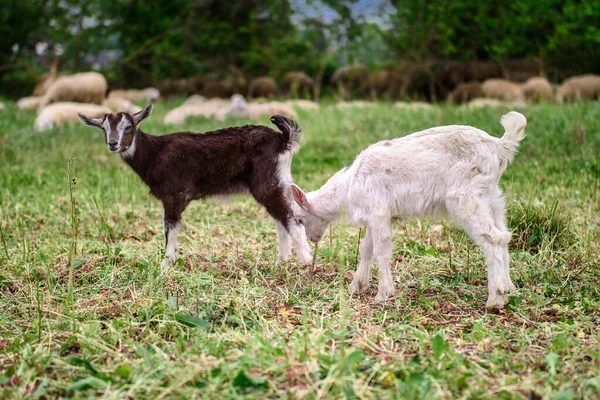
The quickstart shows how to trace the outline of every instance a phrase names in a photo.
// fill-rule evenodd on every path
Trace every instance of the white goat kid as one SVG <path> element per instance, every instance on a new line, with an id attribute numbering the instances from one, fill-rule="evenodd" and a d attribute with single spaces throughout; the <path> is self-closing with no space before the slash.
<path id="1" fill-rule="evenodd" d="M 498 184 L 500 178 L 517 151 L 520 142 L 525 136 L 526 119 L 522 114 L 512 111 L 502 117 L 501 123 L 505 130 L 503 138 L 496 138 L 474 127 L 458 125 L 435 127 L 400 138 L 378 142 L 360 153 L 352 165 L 339 171 L 318 190 L 307 194 L 292 183 L 291 189 L 295 202 L 293 209 L 298 222 L 305 226 L 307 235 L 312 242 L 319 242 L 330 222 L 340 219 L 343 209 L 350 224 L 366 226 L 367 232 L 360 246 L 360 263 L 350 288 L 353 293 L 363 293 L 369 286 L 371 264 L 375 258 L 379 269 L 379 279 L 377 301 L 382 301 L 394 294 L 393 281 L 389 265 L 392 252 L 392 218 L 401 218 L 449 215 L 466 231 L 485 256 L 488 273 L 488 308 L 501 309 L 514 286 L 509 275 L 509 257 L 508 246 L 511 236 L 505 221 L 505 202 Z"/>

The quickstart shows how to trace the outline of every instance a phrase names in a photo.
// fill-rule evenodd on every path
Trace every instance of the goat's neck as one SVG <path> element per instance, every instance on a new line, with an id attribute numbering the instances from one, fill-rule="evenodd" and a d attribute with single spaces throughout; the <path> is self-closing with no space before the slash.
<path id="1" fill-rule="evenodd" d="M 332 222 L 340 219 L 347 196 L 348 186 L 348 169 L 344 169 L 339 171 L 326 182 L 321 188 L 316 191 L 309 193 L 308 197 L 316 212 L 319 216 Z"/>
<path id="2" fill-rule="evenodd" d="M 153 161 L 157 154 L 156 143 L 156 137 L 147 134 L 139 130 L 136 134 L 134 141 L 129 150 L 121 154 L 122 159 L 135 171 L 146 184 L 148 184 L 147 180 L 148 172 L 153 164 Z"/>

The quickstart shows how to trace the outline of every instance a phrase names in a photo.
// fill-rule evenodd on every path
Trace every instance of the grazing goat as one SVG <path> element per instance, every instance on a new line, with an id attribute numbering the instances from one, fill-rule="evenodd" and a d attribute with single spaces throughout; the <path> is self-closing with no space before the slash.
<path id="1" fill-rule="evenodd" d="M 514 286 L 509 275 L 509 257 L 508 246 L 511 236 L 505 222 L 505 203 L 498 182 L 507 165 L 511 162 L 524 135 L 526 120 L 522 114 L 512 111 L 500 119 L 505 131 L 503 138 L 495 138 L 474 127 L 458 125 L 435 127 L 400 138 L 378 142 L 359 154 L 352 165 L 339 171 L 318 190 L 307 194 L 292 183 L 291 188 L 295 203 L 293 207 L 295 218 L 305 227 L 308 238 L 314 242 L 319 242 L 330 222 L 340 218 L 343 209 L 350 223 L 367 227 L 367 233 L 360 246 L 360 263 L 350 288 L 353 293 L 363 293 L 369 286 L 370 266 L 374 258 L 378 262 L 379 274 L 377 301 L 382 301 L 394 294 L 393 281 L 389 265 L 392 252 L 392 218 L 422 217 L 449 214 L 483 251 L 487 263 L 489 296 L 487 303 L 488 308 L 502 308 L 505 300 Z"/>
<path id="2" fill-rule="evenodd" d="M 125 113 L 107 114 L 102 118 L 93 118 L 79 113 L 80 120 L 87 125 L 102 129 L 105 133 L 105 142 L 110 152 L 119 155 L 140 177 L 150 189 L 150 193 L 163 202 L 166 246 L 166 258 L 163 263 L 176 262 L 177 234 L 180 228 L 181 215 L 191 201 L 217 195 L 227 195 L 249 191 L 276 221 L 279 241 L 278 260 L 285 260 L 290 256 L 293 243 L 301 263 L 311 262 L 311 251 L 306 238 L 304 227 L 295 220 L 291 209 L 292 203 L 287 196 L 292 179 L 290 168 L 293 155 L 298 151 L 301 130 L 295 122 L 277 115 L 270 120 L 281 130 L 281 134 L 266 126 L 249 125 L 222 129 L 202 134 L 186 132 L 179 132 L 156 137 L 145 133 L 138 127 L 151 113 L 153 105 L 149 104 L 140 112 L 132 115 Z"/>

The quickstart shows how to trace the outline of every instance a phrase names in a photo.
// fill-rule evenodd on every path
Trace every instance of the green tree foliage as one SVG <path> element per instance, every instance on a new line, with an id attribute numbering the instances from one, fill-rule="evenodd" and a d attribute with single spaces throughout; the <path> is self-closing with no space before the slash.
<path id="1" fill-rule="evenodd" d="M 596 50 L 600 41 L 600 0 L 540 0 L 533 2 L 510 0 L 498 2 L 467 0 L 381 0 L 369 2 L 368 7 L 381 7 L 368 17 L 360 9 L 368 3 L 358 0 L 250 0 L 228 2 L 217 0 L 0 0 L 0 91 L 4 93 L 8 87 L 29 91 L 29 82 L 46 68 L 50 59 L 60 57 L 62 72 L 71 72 L 90 68 L 92 64 L 99 65 L 112 82 L 141 85 L 165 78 L 178 78 L 197 75 L 223 77 L 234 67 L 251 76 L 268 74 L 280 79 L 289 70 L 303 70 L 312 76 L 327 79 L 338 65 L 358 62 L 367 64 L 372 68 L 401 60 L 420 61 L 436 59 L 505 61 L 514 58 L 542 57 L 547 67 L 563 71 L 562 76 L 586 72 L 600 72 L 600 55 Z M 107 51 L 119 56 L 114 61 L 106 57 Z"/>
<path id="2" fill-rule="evenodd" d="M 576 58 L 597 71 L 599 57 L 594 50 L 600 40 L 600 0 L 540 0 L 533 2 L 510 0 L 496 2 L 465 0 L 460 1 L 428 0 L 393 0 L 396 10 L 390 17 L 391 28 L 381 33 L 399 56 L 417 61 L 429 58 L 445 58 L 461 60 L 479 59 L 500 61 L 515 58 L 541 57 L 550 61 L 566 58 L 570 59 L 570 63 L 577 65 Z"/>

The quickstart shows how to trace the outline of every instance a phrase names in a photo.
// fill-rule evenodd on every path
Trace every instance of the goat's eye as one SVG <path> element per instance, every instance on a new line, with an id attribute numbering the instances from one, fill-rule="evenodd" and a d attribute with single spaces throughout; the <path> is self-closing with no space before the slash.
<path id="1" fill-rule="evenodd" d="M 300 224 L 304 224 L 304 220 L 302 219 L 298 219 L 298 221 Z"/>
<path id="2" fill-rule="evenodd" d="M 125 129 L 125 131 L 130 131 L 132 127 L 133 126 L 127 126 Z"/>

